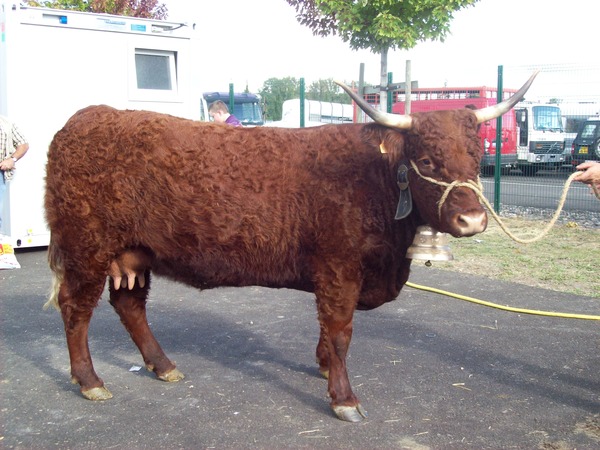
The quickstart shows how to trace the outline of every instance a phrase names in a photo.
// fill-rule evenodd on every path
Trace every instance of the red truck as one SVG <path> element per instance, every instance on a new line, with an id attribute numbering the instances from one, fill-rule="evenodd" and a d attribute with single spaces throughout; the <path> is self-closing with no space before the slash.
<path id="1" fill-rule="evenodd" d="M 421 112 L 435 110 L 443 110 L 470 107 L 478 109 L 497 104 L 497 88 L 483 86 L 458 88 L 449 87 L 437 88 L 412 88 L 411 93 L 411 112 Z M 517 127 L 514 110 L 511 111 L 502 116 L 502 139 L 500 165 L 502 171 L 507 172 L 517 167 Z M 496 163 L 496 120 L 482 123 L 479 132 L 481 140 L 482 155 L 481 164 L 481 170 L 483 174 L 493 174 Z M 404 90 L 393 90 L 392 112 L 398 114 L 405 114 L 406 94 Z M 371 104 L 377 105 L 379 98 L 379 94 L 369 94 L 364 97 Z M 504 100 L 512 95 L 517 91 L 513 89 L 503 89 Z"/>

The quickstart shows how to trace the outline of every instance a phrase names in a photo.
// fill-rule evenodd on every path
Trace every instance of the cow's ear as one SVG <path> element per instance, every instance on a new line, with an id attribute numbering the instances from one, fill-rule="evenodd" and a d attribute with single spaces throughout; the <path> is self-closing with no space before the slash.
<path id="1" fill-rule="evenodd" d="M 377 124 L 367 124 L 362 131 L 362 140 L 370 146 L 377 149 L 385 158 L 389 160 L 392 165 L 404 158 L 404 134 L 396 130 L 381 126 Z"/>
<path id="2" fill-rule="evenodd" d="M 469 104 L 464 106 L 466 107 L 464 108 L 472 110 L 476 110 L 478 108 L 473 104 Z M 479 131 L 481 126 L 481 123 L 477 123 L 477 131 Z"/>
<path id="3" fill-rule="evenodd" d="M 381 143 L 380 148 L 385 148 L 388 157 L 391 164 L 395 166 L 399 161 L 406 159 L 405 152 L 405 147 L 404 143 L 405 139 L 404 135 L 394 130 L 388 130 L 385 134 Z"/>

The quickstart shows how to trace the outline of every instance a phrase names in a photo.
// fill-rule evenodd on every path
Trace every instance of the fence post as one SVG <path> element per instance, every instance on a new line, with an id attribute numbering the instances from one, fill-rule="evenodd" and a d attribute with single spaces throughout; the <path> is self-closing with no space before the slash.
<path id="1" fill-rule="evenodd" d="M 304 77 L 300 78 L 300 100 L 299 98 L 300 104 L 300 128 L 304 128 L 305 126 L 305 82 Z"/>
<path id="2" fill-rule="evenodd" d="M 494 183 L 494 210 L 498 215 L 500 211 L 500 182 L 502 141 L 502 115 L 496 119 L 496 149 L 495 160 Z M 499 64 L 498 69 L 497 96 L 497 104 L 501 103 L 503 99 L 503 66 Z"/>
<path id="3" fill-rule="evenodd" d="M 234 114 L 234 106 L 235 102 L 234 95 L 234 85 L 235 84 L 231 83 L 229 85 L 229 110 L 230 114 Z"/>
<path id="4" fill-rule="evenodd" d="M 364 78 L 365 64 L 360 62 L 359 74 L 358 95 L 364 98 Z M 355 111 L 357 111 L 357 115 L 356 120 L 359 123 L 366 123 L 365 117 L 365 113 L 359 108 L 354 107 Z"/>
<path id="5" fill-rule="evenodd" d="M 411 99 L 412 91 L 411 93 L 412 85 L 412 77 L 411 60 L 406 61 L 405 83 L 406 81 L 405 92 L 405 109 L 404 114 L 411 114 Z"/>
<path id="6" fill-rule="evenodd" d="M 388 76 L 387 83 L 388 81 L 387 91 L 388 95 L 387 96 L 387 112 L 390 113 L 392 112 L 393 95 L 393 91 L 389 88 L 392 84 L 393 80 L 393 76 L 392 72 L 388 72 Z"/>

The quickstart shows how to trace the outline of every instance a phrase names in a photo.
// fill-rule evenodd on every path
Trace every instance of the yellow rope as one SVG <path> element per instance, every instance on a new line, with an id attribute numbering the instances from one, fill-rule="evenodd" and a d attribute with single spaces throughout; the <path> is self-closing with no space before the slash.
<path id="1" fill-rule="evenodd" d="M 433 178 L 422 175 L 419 171 L 415 163 L 411 160 L 410 162 L 414 170 L 421 178 L 434 184 L 447 187 L 438 203 L 438 212 L 441 217 L 441 209 L 451 190 L 456 187 L 466 187 L 473 190 L 480 200 L 486 207 L 501 228 L 510 238 L 519 243 L 526 244 L 535 242 L 547 235 L 558 219 L 566 200 L 569 188 L 573 180 L 580 172 L 575 172 L 569 176 L 566 182 L 561 195 L 557 209 L 550 221 L 542 231 L 535 237 L 528 239 L 520 238 L 516 236 L 509 230 L 496 213 L 487 199 L 483 194 L 483 188 L 479 180 L 475 181 L 471 180 L 464 182 L 455 181 L 451 183 L 444 182 Z M 600 200 L 600 193 L 596 187 L 592 185 L 596 197 Z"/>
<path id="2" fill-rule="evenodd" d="M 406 285 L 413 288 L 448 296 L 485 306 L 512 312 L 535 315 L 564 318 L 590 320 L 600 320 L 600 316 L 592 315 L 565 313 L 552 312 L 519 308 L 504 306 L 481 300 L 466 296 L 445 291 L 438 289 L 420 285 L 409 282 L 406 282 Z"/>

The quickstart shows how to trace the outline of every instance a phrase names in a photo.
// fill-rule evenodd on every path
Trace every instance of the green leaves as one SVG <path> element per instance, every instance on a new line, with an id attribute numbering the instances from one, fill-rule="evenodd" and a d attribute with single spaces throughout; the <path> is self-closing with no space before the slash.
<path id="1" fill-rule="evenodd" d="M 475 3 L 478 0 L 298 0 L 286 0 L 296 9 L 298 22 L 309 27 L 315 35 L 325 36 L 336 33 L 355 50 L 362 49 L 369 49 L 379 54 L 382 49 L 410 49 L 419 42 L 427 40 L 443 40 L 449 31 L 453 12 Z"/>
<path id="2" fill-rule="evenodd" d="M 104 13 L 162 20 L 166 19 L 168 14 L 166 5 L 155 0 L 49 0 L 33 1 L 26 2 L 30 6 L 40 6 L 49 8 L 99 13 Z"/>

